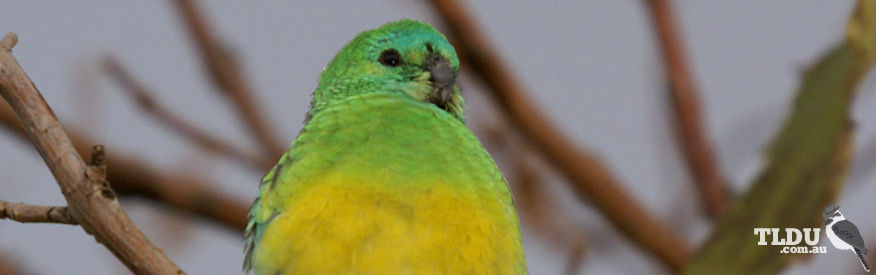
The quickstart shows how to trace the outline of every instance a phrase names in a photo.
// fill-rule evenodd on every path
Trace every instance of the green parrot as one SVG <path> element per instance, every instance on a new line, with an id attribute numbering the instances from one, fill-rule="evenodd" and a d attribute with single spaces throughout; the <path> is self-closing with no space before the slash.
<path id="1" fill-rule="evenodd" d="M 405 19 L 363 32 L 341 49 L 321 75 L 303 129 L 288 150 L 262 180 L 258 194 L 248 214 L 244 269 L 259 274 L 523 274 L 527 273 L 517 214 L 506 182 L 491 157 L 465 125 L 464 102 L 455 83 L 459 62 L 454 49 L 443 35 L 427 24 Z"/>

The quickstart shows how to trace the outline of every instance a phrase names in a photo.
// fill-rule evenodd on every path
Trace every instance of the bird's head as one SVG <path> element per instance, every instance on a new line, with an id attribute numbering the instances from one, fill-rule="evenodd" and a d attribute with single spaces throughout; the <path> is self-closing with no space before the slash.
<path id="1" fill-rule="evenodd" d="M 845 220 L 845 219 L 839 211 L 839 205 L 832 204 L 827 206 L 826 206 L 822 214 L 822 215 L 825 220 L 825 225 L 828 225 L 835 221 Z"/>
<path id="2" fill-rule="evenodd" d="M 832 214 L 828 215 L 830 216 L 825 217 L 825 225 L 829 225 L 835 222 L 841 221 L 845 219 L 841 212 L 837 210 Z"/>
<path id="3" fill-rule="evenodd" d="M 361 33 L 338 53 L 321 75 L 319 86 L 315 92 L 309 117 L 313 115 L 332 103 L 351 96 L 372 93 L 395 93 L 407 95 L 426 103 L 432 104 L 464 121 L 464 102 L 455 83 L 459 62 L 455 50 L 443 35 L 427 24 L 411 20 L 404 19 Z"/>

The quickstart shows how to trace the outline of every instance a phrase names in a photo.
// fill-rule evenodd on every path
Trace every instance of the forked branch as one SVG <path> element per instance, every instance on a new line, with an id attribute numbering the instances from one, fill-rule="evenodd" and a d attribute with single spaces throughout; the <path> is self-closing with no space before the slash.
<path id="1" fill-rule="evenodd" d="M 184 273 L 145 237 L 122 210 L 114 192 L 110 188 L 106 178 L 102 146 L 95 147 L 93 159 L 97 161 L 89 165 L 84 162 L 76 150 L 54 114 L 39 92 L 12 55 L 11 51 L 17 41 L 17 36 L 10 32 L 0 42 L 0 94 L 13 109 L 32 142 L 55 178 L 68 204 L 69 215 L 78 222 L 86 232 L 94 236 L 96 240 L 105 246 L 133 272 L 145 274 L 179 274 Z"/>
<path id="2" fill-rule="evenodd" d="M 168 206 L 183 212 L 193 214 L 218 223 L 233 230 L 242 231 L 246 224 L 245 214 L 249 203 L 235 198 L 218 190 L 201 176 L 187 175 L 158 171 L 138 158 L 117 153 L 107 156 L 107 162 L 112 164 L 108 169 L 107 175 L 108 181 L 113 182 L 113 191 L 123 196 L 140 196 Z M 23 139 L 27 139 L 27 135 L 14 113 L 7 105 L 0 102 L 0 124 L 4 127 Z M 87 154 L 90 149 L 90 144 L 96 144 L 93 140 L 83 135 L 74 129 L 68 129 L 66 132 L 78 152 L 82 155 Z"/>
<path id="3" fill-rule="evenodd" d="M 72 216 L 68 208 L 67 207 L 53 206 L 43 206 L 31 205 L 20 203 L 12 203 L 4 201 L 0 201 L 0 219 L 8 219 L 24 223 L 55 223 L 76 225 L 78 223 Z"/>

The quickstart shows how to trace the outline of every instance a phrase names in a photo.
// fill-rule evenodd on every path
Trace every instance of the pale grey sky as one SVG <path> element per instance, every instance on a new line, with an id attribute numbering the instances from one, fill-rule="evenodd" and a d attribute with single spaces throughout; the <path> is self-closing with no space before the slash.
<path id="1" fill-rule="evenodd" d="M 602 156 L 639 200 L 662 220 L 668 221 L 692 243 L 699 243 L 709 232 L 709 225 L 700 213 L 668 129 L 661 68 L 648 18 L 640 1 L 487 1 L 467 1 L 488 34 L 541 107 L 575 140 Z M 234 168 L 234 163 L 202 153 L 149 119 L 103 77 L 89 84 L 77 80 L 96 76 L 94 58 L 108 52 L 120 57 L 168 106 L 207 129 L 244 145 L 252 142 L 239 125 L 229 105 L 212 91 L 193 49 L 169 1 L 0 1 L 0 32 L 15 31 L 20 37 L 14 53 L 67 128 L 79 128 L 108 146 L 108 153 L 134 154 L 167 171 L 199 171 L 227 191 L 249 201 L 255 194 L 260 173 Z M 722 166 L 737 191 L 742 191 L 760 166 L 760 150 L 787 111 L 801 69 L 840 38 L 853 1 L 706 1 L 684 0 L 675 3 L 705 107 L 707 128 L 716 141 Z M 441 24 L 422 1 L 330 1 L 299 1 L 201 1 L 204 10 L 222 38 L 237 50 L 273 126 L 290 142 L 300 127 L 319 73 L 340 47 L 359 32 L 405 17 L 428 22 L 442 30 Z M 18 262 L 37 274 L 118 274 L 126 271 L 107 251 L 77 227 L 0 221 L 0 250 L 11 253 Z M 241 236 L 198 220 L 186 227 L 183 217 L 163 217 L 168 211 L 135 201 L 124 201 L 126 209 L 143 231 L 189 274 L 239 274 L 243 255 Z M 551 187 L 577 223 L 585 229 L 593 243 L 580 273 L 584 274 L 665 272 L 659 264 L 643 255 L 588 206 L 573 201 L 564 187 Z M 60 206 L 65 201 L 35 151 L 6 132 L 0 130 L 0 200 Z M 876 238 L 876 220 L 870 214 L 876 177 L 858 177 L 839 202 L 845 214 L 860 227 L 865 238 Z M 558 274 L 565 268 L 566 253 L 547 246 L 526 227 L 524 219 L 525 244 L 532 274 Z M 864 85 L 855 109 L 860 145 L 876 137 L 876 115 L 872 84 Z M 849 255 L 826 254 L 789 269 L 789 274 L 804 274 L 830 270 L 832 263 L 850 273 L 860 268 Z M 477 94 L 478 85 L 464 78 L 462 84 L 469 92 L 471 127 L 489 123 L 486 98 Z"/>

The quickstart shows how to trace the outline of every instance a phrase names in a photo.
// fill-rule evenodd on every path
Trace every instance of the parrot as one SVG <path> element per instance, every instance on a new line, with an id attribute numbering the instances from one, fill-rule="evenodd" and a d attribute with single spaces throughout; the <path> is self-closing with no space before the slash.
<path id="1" fill-rule="evenodd" d="M 428 24 L 404 18 L 361 33 L 343 47 L 322 71 L 301 131 L 277 163 L 261 180 L 258 194 L 247 215 L 244 272 L 258 274 L 527 274 L 518 218 L 508 184 L 492 158 L 465 124 L 464 100 L 456 83 L 459 60 L 455 50 L 446 37 Z"/>

